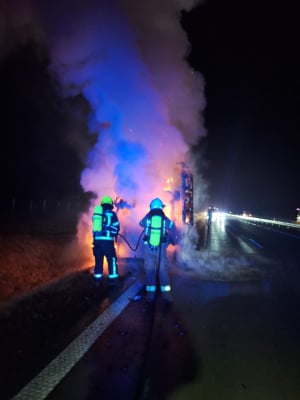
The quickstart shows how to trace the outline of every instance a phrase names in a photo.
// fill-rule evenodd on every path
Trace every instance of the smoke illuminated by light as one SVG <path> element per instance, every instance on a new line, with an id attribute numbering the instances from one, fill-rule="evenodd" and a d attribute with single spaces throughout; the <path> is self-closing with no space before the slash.
<path id="1" fill-rule="evenodd" d="M 96 193 L 98 202 L 103 195 L 109 195 L 114 198 L 121 197 L 135 207 L 119 209 L 121 229 L 131 240 L 137 240 L 139 231 L 138 222 L 148 210 L 152 197 L 160 197 L 166 205 L 166 214 L 170 216 L 172 209 L 172 193 L 165 189 L 179 173 L 178 163 L 185 162 L 193 168 L 194 161 L 189 152 L 191 144 L 195 144 L 205 135 L 201 114 L 205 106 L 202 76 L 191 69 L 185 59 L 189 49 L 187 37 L 180 24 L 180 10 L 188 11 L 200 1 L 177 0 L 159 1 L 140 0 L 98 1 L 93 0 L 69 2 L 65 0 L 47 2 L 47 1 L 29 1 L 15 2 L 23 5 L 21 18 L 17 22 L 35 25 L 40 40 L 47 40 L 51 54 L 52 68 L 57 72 L 68 95 L 82 93 L 88 101 L 93 111 L 89 121 L 91 132 L 97 132 L 98 142 L 90 151 L 81 175 L 81 184 L 84 190 Z M 90 244 L 91 214 L 94 204 L 88 214 L 81 215 L 78 225 L 78 235 L 81 241 Z M 177 218 L 177 225 L 182 222 Z"/>

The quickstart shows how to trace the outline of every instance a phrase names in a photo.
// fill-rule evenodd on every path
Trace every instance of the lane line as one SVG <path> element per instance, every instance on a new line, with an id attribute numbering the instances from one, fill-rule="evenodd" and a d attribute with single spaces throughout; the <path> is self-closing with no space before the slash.
<path id="1" fill-rule="evenodd" d="M 255 240 L 250 238 L 248 240 L 257 247 L 261 249 L 263 248 L 263 246 Z"/>
<path id="2" fill-rule="evenodd" d="M 95 342 L 114 320 L 124 309 L 135 295 L 142 289 L 143 285 L 139 280 L 133 284 L 118 298 L 88 327 L 74 340 L 53 360 L 15 396 L 11 400 L 44 400 L 50 393 L 74 366 L 79 361 Z"/>

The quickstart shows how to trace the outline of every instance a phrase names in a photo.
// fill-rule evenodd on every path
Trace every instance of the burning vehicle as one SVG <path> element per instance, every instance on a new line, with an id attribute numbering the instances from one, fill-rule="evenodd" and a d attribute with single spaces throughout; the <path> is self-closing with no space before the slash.
<path id="1" fill-rule="evenodd" d="M 167 185 L 164 190 L 172 196 L 170 201 L 171 207 L 171 218 L 175 220 L 179 220 L 184 224 L 193 225 L 194 221 L 193 214 L 194 213 L 193 206 L 193 176 L 191 171 L 189 167 L 184 163 L 179 163 L 180 171 L 177 171 L 176 178 L 172 177 L 167 179 Z"/>

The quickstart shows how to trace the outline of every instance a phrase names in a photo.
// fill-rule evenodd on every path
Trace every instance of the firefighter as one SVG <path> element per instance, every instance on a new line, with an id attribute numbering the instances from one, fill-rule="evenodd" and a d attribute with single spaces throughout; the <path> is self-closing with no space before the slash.
<path id="1" fill-rule="evenodd" d="M 103 267 L 104 257 L 106 257 L 108 268 L 108 279 L 109 283 L 118 283 L 119 279 L 117 259 L 114 243 L 118 234 L 120 228 L 120 224 L 117 215 L 113 210 L 113 199 L 109 196 L 104 196 L 101 200 L 101 204 L 95 206 L 92 218 L 93 226 L 92 230 L 93 236 L 93 252 L 95 259 L 94 277 L 97 283 L 103 278 Z"/>
<path id="2" fill-rule="evenodd" d="M 158 198 L 154 198 L 150 204 L 150 210 L 139 223 L 140 226 L 144 228 L 144 255 L 146 276 L 145 289 L 149 300 L 152 301 L 155 297 L 155 293 L 160 291 L 164 299 L 168 301 L 172 301 L 170 280 L 169 278 L 167 260 L 167 247 L 170 243 L 174 245 L 176 241 L 176 228 L 175 223 L 168 218 L 163 211 L 164 205 L 162 201 Z"/>

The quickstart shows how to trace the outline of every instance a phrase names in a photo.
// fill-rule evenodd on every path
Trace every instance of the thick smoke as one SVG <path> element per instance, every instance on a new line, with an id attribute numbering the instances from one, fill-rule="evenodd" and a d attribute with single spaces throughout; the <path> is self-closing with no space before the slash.
<path id="1" fill-rule="evenodd" d="M 125 199 L 129 207 L 120 212 L 121 225 L 129 232 L 148 209 L 149 202 L 154 197 L 161 197 L 167 206 L 165 211 L 169 214 L 170 193 L 164 190 L 168 178 L 178 174 L 178 163 L 186 162 L 193 170 L 194 162 L 190 154 L 190 146 L 196 144 L 205 134 L 201 114 L 205 106 L 203 82 L 202 76 L 191 69 L 185 59 L 189 50 L 189 43 L 186 34 L 180 24 L 180 14 L 182 10 L 188 11 L 201 1 L 165 0 L 121 0 L 117 1 L 81 0 L 54 0 L 50 2 L 41 0 L 9 1 L 15 12 L 9 15 L 9 26 L 18 26 L 23 38 L 25 32 L 47 42 L 50 52 L 53 69 L 59 76 L 67 95 L 82 93 L 91 105 L 93 112 L 90 116 L 90 130 L 98 135 L 98 142 L 90 152 L 81 176 L 81 184 L 84 190 L 94 192 L 99 200 L 104 194 Z M 79 235 L 85 238 L 90 230 L 90 214 L 82 216 L 79 222 Z M 3 2 L 1 7 L 8 17 L 8 3 Z"/>

